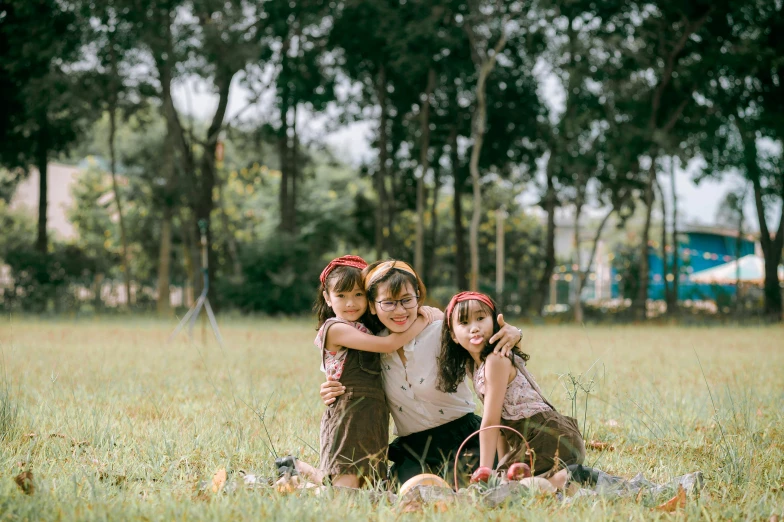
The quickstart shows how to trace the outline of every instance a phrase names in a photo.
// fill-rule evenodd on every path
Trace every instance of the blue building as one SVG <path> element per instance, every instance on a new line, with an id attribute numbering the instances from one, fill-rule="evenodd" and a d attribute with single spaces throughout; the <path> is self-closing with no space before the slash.
<path id="1" fill-rule="evenodd" d="M 716 285 L 696 284 L 691 282 L 688 276 L 693 273 L 734 261 L 736 258 L 755 253 L 755 241 L 750 237 L 745 236 L 741 238 L 739 255 L 737 232 L 713 227 L 685 227 L 685 230 L 679 232 L 678 256 L 679 260 L 679 283 L 678 300 L 715 298 L 717 290 Z M 664 299 L 664 275 L 661 245 L 653 241 L 649 249 L 649 298 L 655 300 Z M 722 285 L 720 291 L 733 295 L 735 291 L 734 285 Z M 668 257 L 668 265 L 672 263 L 673 252 L 671 248 Z M 617 289 L 612 293 L 616 295 Z"/>
<path id="2" fill-rule="evenodd" d="M 688 275 L 733 261 L 737 258 L 755 253 L 756 240 L 750 236 L 742 236 L 738 255 L 738 232 L 718 227 L 696 226 L 684 226 L 679 232 L 678 258 L 679 270 L 678 300 L 715 300 L 722 296 L 730 297 L 735 295 L 735 285 L 693 284 Z M 597 252 L 593 269 L 583 289 L 582 300 L 601 300 L 621 297 L 621 276 L 611 267 L 616 253 L 602 246 Z M 572 303 L 576 287 L 573 272 L 578 266 L 568 263 L 555 267 L 551 282 L 548 303 L 552 305 Z M 657 237 L 649 242 L 649 279 L 648 294 L 650 300 L 665 300 L 665 283 L 661 247 Z M 556 229 L 556 250 L 562 259 L 573 257 L 573 229 L 568 222 Z M 592 246 L 592 237 L 586 237 L 586 250 L 580 252 L 581 261 L 584 265 L 588 257 L 588 247 Z M 671 266 L 674 250 L 669 244 L 667 256 L 668 266 Z"/>

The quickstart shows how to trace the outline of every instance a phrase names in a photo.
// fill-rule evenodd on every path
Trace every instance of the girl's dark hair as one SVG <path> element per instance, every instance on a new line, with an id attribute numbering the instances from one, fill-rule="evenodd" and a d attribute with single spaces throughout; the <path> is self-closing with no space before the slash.
<path id="1" fill-rule="evenodd" d="M 327 277 L 324 283 L 320 284 L 313 309 L 318 318 L 318 328 L 322 326 L 327 319 L 335 317 L 335 314 L 332 308 L 328 306 L 324 297 L 324 292 L 329 293 L 330 288 L 335 292 L 347 292 L 352 290 L 356 285 L 363 289 L 363 283 L 362 272 L 357 268 L 346 266 L 338 266 L 331 271 Z M 364 325 L 374 333 L 377 333 L 381 328 L 377 323 L 377 319 L 370 313 L 368 308 L 360 320 Z"/>
<path id="2" fill-rule="evenodd" d="M 456 392 L 458 387 L 464 380 L 468 370 L 472 373 L 476 370 L 473 359 L 467 350 L 452 339 L 452 333 L 449 325 L 451 318 L 444 317 L 441 334 L 441 350 L 438 359 L 438 374 L 437 389 L 443 392 L 450 393 Z M 493 305 L 492 309 L 486 304 L 477 300 L 469 300 L 460 302 L 455 305 L 453 312 L 457 311 L 457 321 L 464 321 L 468 319 L 471 302 L 476 302 L 481 308 L 486 313 L 492 318 L 494 335 L 500 330 L 496 314 L 497 304 L 491 299 Z M 495 343 L 486 345 L 480 356 L 483 361 L 495 348 Z M 518 356 L 524 361 L 529 361 L 529 355 L 521 351 L 518 347 L 514 347 L 512 353 Z"/>
<path id="3" fill-rule="evenodd" d="M 369 301 L 375 302 L 378 295 L 378 288 L 380 284 L 387 283 L 392 298 L 397 297 L 404 292 L 407 284 L 410 284 L 412 288 L 416 291 L 419 305 L 423 303 L 426 297 L 426 287 L 419 276 L 394 267 L 381 277 L 375 280 L 369 287 L 365 288 L 366 293 Z M 363 271 L 363 277 L 380 264 L 389 261 L 394 262 L 394 260 L 388 260 L 386 261 L 377 261 L 369 265 Z"/>

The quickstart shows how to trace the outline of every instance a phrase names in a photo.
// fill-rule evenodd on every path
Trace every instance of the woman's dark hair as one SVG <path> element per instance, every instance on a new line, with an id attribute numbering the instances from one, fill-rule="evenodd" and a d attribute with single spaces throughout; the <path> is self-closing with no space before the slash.
<path id="1" fill-rule="evenodd" d="M 426 288 L 420 277 L 393 266 L 386 274 L 372 282 L 370 286 L 365 289 L 369 301 L 375 302 L 378 295 L 378 288 L 380 284 L 387 283 L 392 298 L 397 297 L 405 290 L 407 283 L 416 291 L 418 303 L 422 304 L 426 297 Z M 363 277 L 377 266 L 388 261 L 376 261 L 363 270 Z M 393 262 L 395 260 L 387 260 Z"/>
<path id="2" fill-rule="evenodd" d="M 335 314 L 332 308 L 328 306 L 324 297 L 324 292 L 329 293 L 330 289 L 335 292 L 350 292 L 356 285 L 363 289 L 363 283 L 362 272 L 358 268 L 347 266 L 336 266 L 329 274 L 324 283 L 320 284 L 313 309 L 318 318 L 318 328 L 322 326 L 327 319 L 335 317 Z M 360 320 L 360 322 L 374 333 L 377 333 L 381 328 L 376 319 L 369 311 L 369 306 Z"/>
<path id="3" fill-rule="evenodd" d="M 438 374 L 437 389 L 443 392 L 450 393 L 456 392 L 459 385 L 464 381 L 467 371 L 475 372 L 474 361 L 469 352 L 453 340 L 450 326 L 452 318 L 444 317 L 441 334 L 441 350 L 438 359 Z M 497 304 L 491 299 L 493 305 L 492 309 L 486 304 L 477 300 L 468 300 L 456 303 L 453 313 L 457 312 L 457 321 L 464 321 L 468 319 L 472 302 L 476 302 L 484 312 L 492 318 L 494 335 L 500 330 L 496 314 Z M 495 349 L 495 343 L 486 345 L 479 357 L 483 360 Z M 529 356 L 521 351 L 518 347 L 514 347 L 512 352 L 524 361 L 528 360 Z"/>

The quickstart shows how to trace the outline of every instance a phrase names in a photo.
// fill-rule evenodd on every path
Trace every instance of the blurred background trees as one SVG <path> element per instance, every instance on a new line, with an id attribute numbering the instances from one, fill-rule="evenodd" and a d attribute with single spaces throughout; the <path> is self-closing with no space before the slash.
<path id="1" fill-rule="evenodd" d="M 330 258 L 350 251 L 371 259 L 393 257 L 410 260 L 424 276 L 435 302 L 443 303 L 453 292 L 473 286 L 494 294 L 501 274 L 503 293 L 496 296 L 509 313 L 539 315 L 558 300 L 557 281 L 572 281 L 567 299 L 576 321 L 583 321 L 583 289 L 596 278 L 599 253 L 611 260 L 613 290 L 639 320 L 650 315 L 651 256 L 660 256 L 667 314 L 676 314 L 688 263 L 682 259 L 674 165 L 700 164 L 696 180 L 740 175 L 744 180 L 723 205 L 721 220 L 741 237 L 753 216 L 743 214 L 744 201 L 754 201 L 754 219 L 765 264 L 763 316 L 781 319 L 782 301 L 777 271 L 784 244 L 784 163 L 781 152 L 784 141 L 784 6 L 781 1 L 591 2 L 456 0 L 308 0 L 288 3 L 268 0 L 112 0 L 102 1 L 0 0 L 0 91 L 7 102 L 0 119 L 0 258 L 7 267 L 3 307 L 36 311 L 135 306 L 167 316 L 201 290 L 198 221 L 206 221 L 212 298 L 218 306 L 244 312 L 307 313 L 321 268 Z M 54 160 L 79 168 L 67 217 L 76 232 L 68 239 L 47 234 L 47 168 Z M 325 135 L 365 121 L 371 153 L 355 165 L 326 145 Z M 33 170 L 39 173 L 37 221 L 9 206 L 16 188 Z M 187 93 L 196 85 L 213 95 L 208 115 L 197 117 Z M 558 227 L 567 222 L 573 249 L 567 258 L 557 258 Z M 616 236 L 611 257 L 601 251 L 607 235 Z M 495 263 L 499 241 L 504 241 L 504 266 Z M 239 109 L 228 110 L 233 95 L 245 101 Z"/>

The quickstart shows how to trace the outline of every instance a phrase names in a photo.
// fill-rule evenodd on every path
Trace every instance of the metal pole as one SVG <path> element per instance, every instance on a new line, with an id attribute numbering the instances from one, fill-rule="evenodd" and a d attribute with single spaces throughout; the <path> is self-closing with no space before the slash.
<path id="1" fill-rule="evenodd" d="M 201 262 L 202 266 L 203 282 L 203 288 L 197 300 L 180 321 L 168 338 L 170 342 L 187 324 L 189 338 L 193 339 L 193 331 L 196 320 L 203 308 L 206 312 L 202 317 L 202 342 L 206 345 L 206 325 L 208 321 L 217 341 L 222 349 L 224 348 L 223 339 L 218 326 L 214 313 L 207 297 L 209 289 L 209 273 L 207 241 L 207 224 L 206 220 L 199 220 L 198 224 L 200 231 Z"/>

